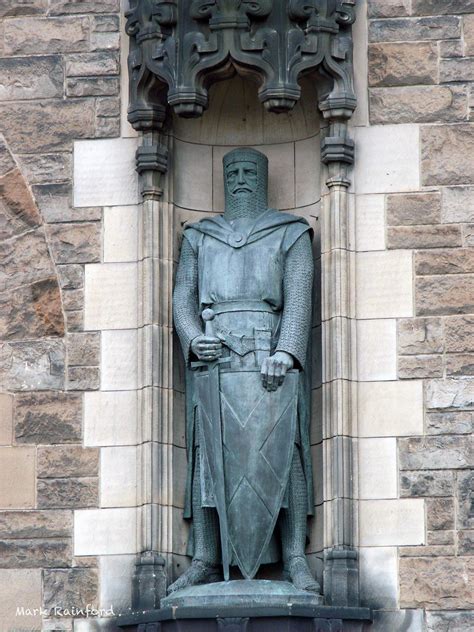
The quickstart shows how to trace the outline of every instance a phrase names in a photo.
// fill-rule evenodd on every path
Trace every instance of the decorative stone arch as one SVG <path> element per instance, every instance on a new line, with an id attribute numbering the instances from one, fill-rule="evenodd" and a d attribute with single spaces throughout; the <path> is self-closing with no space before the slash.
<path id="1" fill-rule="evenodd" d="M 141 230 L 140 282 L 141 292 L 141 431 L 139 540 L 141 552 L 137 566 L 134 601 L 141 608 L 155 608 L 165 588 L 165 562 L 171 563 L 173 531 L 173 440 L 176 399 L 172 393 L 177 371 L 174 350 L 171 297 L 176 250 L 173 237 L 173 181 L 168 175 L 168 153 L 173 141 L 173 116 L 200 117 L 209 105 L 209 88 L 216 82 L 237 75 L 249 78 L 258 84 L 258 98 L 269 112 L 282 113 L 290 111 L 301 98 L 300 79 L 306 75 L 317 89 L 317 105 L 327 125 L 321 145 L 321 160 L 327 167 L 321 213 L 323 362 L 322 419 L 324 486 L 324 580 L 326 603 L 339 606 L 358 605 L 357 518 L 356 461 L 357 411 L 354 383 L 357 378 L 352 359 L 356 348 L 352 293 L 354 272 L 349 216 L 348 171 L 354 160 L 354 145 L 348 134 L 348 122 L 356 106 L 352 83 L 352 45 L 351 26 L 355 18 L 355 0 L 290 0 L 289 4 L 268 0 L 194 0 L 190 5 L 184 0 L 132 0 L 126 27 L 131 39 L 129 121 L 142 136 L 136 159 L 143 199 Z"/>

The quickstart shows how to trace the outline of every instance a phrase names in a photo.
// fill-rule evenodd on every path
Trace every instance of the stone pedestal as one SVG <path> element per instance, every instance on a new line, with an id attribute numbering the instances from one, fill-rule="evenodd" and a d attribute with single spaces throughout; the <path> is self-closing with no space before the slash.
<path id="1" fill-rule="evenodd" d="M 370 610 L 366 608 L 332 607 L 322 605 L 323 597 L 295 589 L 291 583 L 261 580 L 237 580 L 194 587 L 180 591 L 162 600 L 160 610 L 136 613 L 122 617 L 118 624 L 121 629 L 135 632 L 362 632 L 365 623 L 370 623 L 371 617 Z"/>

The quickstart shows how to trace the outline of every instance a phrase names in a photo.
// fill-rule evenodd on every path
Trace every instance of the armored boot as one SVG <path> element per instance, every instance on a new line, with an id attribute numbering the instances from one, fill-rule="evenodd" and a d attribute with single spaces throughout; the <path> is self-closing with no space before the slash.
<path id="1" fill-rule="evenodd" d="M 305 549 L 307 518 L 307 492 L 305 478 L 298 449 L 295 448 L 289 479 L 289 498 L 288 509 L 282 509 L 279 518 L 279 525 L 281 534 L 284 569 L 283 574 L 284 579 L 291 582 L 298 589 L 320 594 L 320 585 L 314 578 L 307 563 L 305 555 Z"/>
<path id="2" fill-rule="evenodd" d="M 195 464 L 193 478 L 192 495 L 194 542 L 194 556 L 190 567 L 173 583 L 168 588 L 167 593 L 170 594 L 191 586 L 222 581 L 221 563 L 219 541 L 219 526 L 217 513 L 214 508 L 202 507 L 201 500 L 200 469 L 200 463 L 199 448 L 195 455 Z"/>

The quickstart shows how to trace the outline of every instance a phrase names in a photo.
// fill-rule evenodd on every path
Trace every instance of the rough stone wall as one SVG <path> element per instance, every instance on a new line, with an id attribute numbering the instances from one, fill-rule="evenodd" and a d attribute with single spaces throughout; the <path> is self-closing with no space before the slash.
<path id="1" fill-rule="evenodd" d="M 365 318 L 378 317 L 380 336 L 372 351 L 378 363 L 374 380 L 393 380 L 394 401 L 387 396 L 388 382 L 378 404 L 395 404 L 395 414 L 385 411 L 390 425 L 369 433 L 371 437 L 361 450 L 362 493 L 379 500 L 362 502 L 362 543 L 382 547 L 368 551 L 367 563 L 379 563 L 380 583 L 369 588 L 381 608 L 405 608 L 409 630 L 462 631 L 474 628 L 474 487 L 472 439 L 474 399 L 474 112 L 474 3 L 470 0 L 368 0 L 368 127 L 356 128 L 360 161 L 355 171 L 362 235 L 369 235 L 369 250 L 378 250 L 379 262 L 395 267 L 384 275 L 385 291 L 391 293 L 392 307 L 382 312 L 380 291 L 376 306 L 365 301 Z M 398 502 L 391 519 L 393 538 L 387 537 L 387 525 L 375 508 Z M 367 483 L 368 470 L 372 475 L 384 471 L 385 482 L 392 478 L 393 485 L 377 495 L 382 486 L 375 481 Z M 359 269 L 358 292 L 371 298 L 364 264 Z M 390 562 L 397 570 L 397 581 L 387 580 Z M 399 618 L 392 620 L 393 629 L 406 629 Z M 363 233 L 363 219 L 372 218 L 370 229 Z M 373 207 L 378 208 L 385 222 L 374 219 Z M 366 528 L 364 520 L 374 520 L 379 525 Z M 408 274 L 400 276 L 400 267 L 407 266 Z M 422 530 L 415 534 L 417 519 Z M 367 419 L 360 421 L 364 432 Z M 371 468 L 364 460 L 372 459 Z"/>
<path id="2" fill-rule="evenodd" d="M 99 506 L 99 448 L 84 445 L 83 414 L 83 392 L 99 389 L 100 333 L 84 330 L 84 267 L 102 259 L 102 208 L 98 205 L 79 208 L 73 206 L 73 143 L 75 139 L 110 138 L 120 136 L 119 23 L 120 0 L 75 1 L 71 0 L 0 0 L 0 133 L 4 135 L 0 145 L 0 598 L 0 630 L 41 629 L 59 629 L 50 619 L 52 606 L 82 606 L 99 603 L 98 559 L 74 557 L 73 510 Z M 16 606 L 44 610 L 15 618 Z M 66 630 L 72 623 L 69 617 L 60 618 Z"/>

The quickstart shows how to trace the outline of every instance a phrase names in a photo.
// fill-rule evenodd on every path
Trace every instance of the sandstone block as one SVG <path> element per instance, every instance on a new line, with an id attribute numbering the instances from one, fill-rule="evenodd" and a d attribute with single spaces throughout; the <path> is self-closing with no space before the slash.
<path id="1" fill-rule="evenodd" d="M 70 182 L 63 183 L 57 183 L 33 186 L 33 192 L 43 217 L 47 223 L 78 222 L 97 221 L 101 219 L 103 210 L 99 207 L 79 208 L 81 209 L 72 208 L 72 195 Z"/>
<path id="2" fill-rule="evenodd" d="M 463 376 L 474 375 L 474 354 L 451 354 L 446 356 L 446 375 L 454 377 L 457 376 Z"/>
<path id="3" fill-rule="evenodd" d="M 474 181 L 474 162 L 471 158 L 474 151 L 474 125 L 461 125 L 439 126 L 429 126 L 421 128 L 421 139 L 422 181 L 423 185 L 431 185 L 440 184 L 445 185 L 468 184 Z"/>
<path id="4" fill-rule="evenodd" d="M 410 0 L 371 0 L 368 4 L 369 17 L 376 18 L 406 16 L 410 15 Z"/>
<path id="5" fill-rule="evenodd" d="M 84 282 L 84 269 L 83 265 L 73 264 L 61 265 L 57 266 L 60 286 L 61 288 L 66 290 L 79 289 L 83 288 Z"/>
<path id="6" fill-rule="evenodd" d="M 96 99 L 96 111 L 98 116 L 103 117 L 115 117 L 120 116 L 120 100 L 116 98 L 108 97 L 104 97 Z"/>
<path id="7" fill-rule="evenodd" d="M 401 547 L 399 549 L 400 557 L 417 558 L 422 557 L 427 558 L 445 556 L 450 556 L 454 557 L 456 553 L 456 548 L 452 545 L 429 545 L 431 546 Z"/>
<path id="8" fill-rule="evenodd" d="M 398 375 L 400 379 L 429 378 L 443 377 L 443 357 L 436 355 L 412 355 L 410 356 L 401 356 L 398 360 Z"/>
<path id="9" fill-rule="evenodd" d="M 369 45 L 369 86 L 394 86 L 428 84 L 437 84 L 438 64 L 438 58 L 436 44 L 424 42 L 409 42 L 407 43 L 378 43 Z"/>
<path id="10" fill-rule="evenodd" d="M 438 224 L 441 220 L 441 197 L 439 193 L 435 192 L 428 193 L 393 194 L 387 196 L 387 224 L 390 226 L 402 226 L 432 224 Z"/>
<path id="11" fill-rule="evenodd" d="M 410 248 L 414 249 L 431 248 L 453 248 L 462 246 L 462 236 L 460 227 L 457 225 L 437 225 L 435 226 L 427 225 L 425 226 L 403 226 L 389 227 L 387 230 L 387 247 L 390 249 L 406 249 Z"/>
<path id="12" fill-rule="evenodd" d="M 66 95 L 69 97 L 80 97 L 103 96 L 118 96 L 120 92 L 120 83 L 118 78 L 114 77 L 104 77 L 88 78 L 76 77 L 78 78 L 66 79 Z"/>
<path id="13" fill-rule="evenodd" d="M 82 0 L 79 2 L 76 0 L 50 0 L 50 14 L 53 15 L 74 14 L 89 13 L 112 13 L 120 11 L 120 0 Z"/>
<path id="14" fill-rule="evenodd" d="M 73 99 L 75 100 L 59 100 L 41 101 L 35 100 L 30 102 L 4 103 L 0 104 L 0 117 L 4 120 L 8 120 L 8 125 L 4 131 L 6 137 L 13 151 L 24 153 L 45 153 L 58 150 L 71 148 L 73 139 L 93 137 L 95 129 L 95 109 L 92 100 Z"/>
<path id="15" fill-rule="evenodd" d="M 466 247 L 474 247 L 474 224 L 467 224 L 463 226 L 463 234 L 464 244 L 462 244 Z"/>
<path id="16" fill-rule="evenodd" d="M 439 318 L 412 318 L 408 319 L 400 319 L 398 322 L 398 353 L 405 355 L 413 355 L 422 354 L 441 353 L 444 347 L 443 338 L 443 321 Z"/>
<path id="17" fill-rule="evenodd" d="M 468 14 L 463 17 L 463 29 L 464 39 L 465 53 L 468 58 L 474 56 L 474 14 Z"/>
<path id="18" fill-rule="evenodd" d="M 72 512 L 63 510 L 56 510 L 54 511 L 0 511 L 0 539 L 31 539 L 64 538 L 71 537 L 73 522 Z"/>
<path id="19" fill-rule="evenodd" d="M 54 154 L 34 155 L 25 154 L 17 156 L 22 170 L 28 183 L 33 184 L 40 184 L 54 182 L 69 181 L 72 176 L 72 153 L 61 152 Z"/>
<path id="20" fill-rule="evenodd" d="M 28 447 L 0 447 L 0 470 L 2 474 L 0 481 L 0 508 L 32 508 L 35 504 L 35 483 L 36 479 L 35 462 L 35 452 L 34 448 Z"/>
<path id="21" fill-rule="evenodd" d="M 17 17 L 23 15 L 31 15 L 44 14 L 48 7 L 48 0 L 22 0 L 19 2 L 12 3 L 11 0 L 0 0 L 0 18 L 7 17 Z"/>
<path id="22" fill-rule="evenodd" d="M 16 288 L 22 285 L 32 283 L 54 277 L 54 269 L 51 259 L 43 230 L 38 229 L 19 236 L 15 239 L 6 240 L 0 244 L 0 291 Z"/>
<path id="23" fill-rule="evenodd" d="M 75 391 L 89 391 L 98 390 L 100 387 L 100 372 L 99 367 L 70 367 L 68 371 L 68 389 Z"/>
<path id="24" fill-rule="evenodd" d="M 412 15 L 442 15 L 471 13 L 474 12 L 474 0 L 412 0 Z"/>
<path id="25" fill-rule="evenodd" d="M 458 531 L 458 554 L 462 556 L 466 555 L 473 556 L 474 554 L 474 530 L 467 530 L 463 531 Z"/>
<path id="26" fill-rule="evenodd" d="M 0 67 L 0 101 L 8 101 L 61 97 L 63 93 L 63 66 L 60 56 L 38 56 L 23 58 L 19 57 L 2 59 Z"/>
<path id="27" fill-rule="evenodd" d="M 57 608 L 70 610 L 74 608 L 79 609 L 84 609 L 88 603 L 96 608 L 98 604 L 98 597 L 99 581 L 97 569 L 89 568 L 73 568 L 65 570 L 45 570 L 43 575 L 44 607 L 49 610 L 54 614 L 54 609 Z"/>
<path id="28" fill-rule="evenodd" d="M 465 121 L 468 95 L 465 86 L 405 86 L 404 87 L 376 88 L 369 88 L 370 120 L 372 124 L 428 123 Z"/>
<path id="29" fill-rule="evenodd" d="M 84 319 L 83 310 L 77 311 L 67 311 L 65 312 L 67 327 L 68 332 L 81 332 L 84 328 L 83 323 Z"/>
<path id="30" fill-rule="evenodd" d="M 101 247 L 101 225 L 97 222 L 89 223 L 67 223 L 63 224 L 59 223 L 48 226 L 47 230 L 55 262 L 62 264 L 67 263 L 82 263 L 100 261 Z"/>
<path id="31" fill-rule="evenodd" d="M 38 480 L 37 491 L 37 499 L 38 507 L 42 509 L 59 508 L 85 508 L 98 506 L 98 479 L 94 477 L 85 477 L 83 478 L 60 478 L 42 479 Z"/>
<path id="32" fill-rule="evenodd" d="M 428 545 L 436 546 L 449 545 L 454 545 L 455 539 L 455 531 L 427 531 L 427 541 Z"/>
<path id="33" fill-rule="evenodd" d="M 441 632 L 443 629 L 450 632 L 465 632 L 474 626 L 474 611 L 465 611 L 457 610 L 451 612 L 447 611 L 441 612 L 426 612 L 427 632 Z"/>
<path id="34" fill-rule="evenodd" d="M 400 597 L 401 607 L 424 607 L 428 609 L 434 609 L 438 608 L 453 609 L 468 608 L 474 606 L 474 595 L 472 589 L 474 578 L 474 559 L 447 557 L 439 557 L 435 558 L 400 558 Z"/>
<path id="35" fill-rule="evenodd" d="M 4 140 L 3 136 L 0 136 L 0 176 L 2 180 L 0 180 L 3 186 L 3 178 L 6 174 L 16 168 L 16 164 L 7 145 Z M 21 177 L 21 173 L 17 172 L 17 176 Z M 16 190 L 17 187 L 13 187 L 12 192 Z"/>
<path id="36" fill-rule="evenodd" d="M 455 517 L 454 500 L 451 498 L 426 499 L 427 525 L 427 529 L 432 530 L 451 530 L 455 528 Z"/>
<path id="37" fill-rule="evenodd" d="M 470 471 L 458 472 L 457 507 L 457 529 L 474 529 L 474 506 L 472 501 L 474 492 L 474 472 L 473 470 Z"/>
<path id="38" fill-rule="evenodd" d="M 426 315 L 450 315 L 468 313 L 474 312 L 474 275 L 459 275 L 438 276 L 418 277 L 415 282 L 415 295 L 416 313 L 421 316 Z"/>
<path id="39" fill-rule="evenodd" d="M 447 187 L 443 189 L 442 217 L 442 221 L 446 223 L 463 222 L 474 222 L 474 187 Z"/>
<path id="40" fill-rule="evenodd" d="M 96 120 L 96 138 L 101 139 L 112 139 L 120 137 L 120 129 L 121 121 L 120 117 L 100 117 L 98 116 Z"/>
<path id="41" fill-rule="evenodd" d="M 99 364 L 100 356 L 100 334 L 96 332 L 91 333 L 79 333 L 69 334 L 67 338 L 68 352 L 68 364 L 71 366 L 96 366 Z"/>
<path id="42" fill-rule="evenodd" d="M 65 539 L 47 538 L 49 539 L 6 539 L 0 540 L 0 568 L 62 568 L 70 565 L 72 556 L 71 539 Z"/>
<path id="43" fill-rule="evenodd" d="M 40 569 L 2 569 L 0 573 L 0 597 L 2 626 L 3 630 L 40 630 L 42 625 L 41 609 L 42 601 L 42 573 Z M 17 612 L 19 607 L 23 606 L 26 610 Z"/>
<path id="44" fill-rule="evenodd" d="M 26 231 L 41 225 L 42 221 L 38 208 L 24 179 L 19 169 L 15 168 L 0 177 L 0 193 L 2 197 L 3 208 L 0 215 L 1 220 L 0 235 L 1 239 L 5 240 L 17 235 L 20 235 Z M 4 154 L 3 163 L 6 169 L 8 164 Z"/>
<path id="45" fill-rule="evenodd" d="M 81 52 L 88 49 L 89 28 L 89 20 L 85 18 L 69 18 L 21 18 L 8 20 L 5 24 L 5 53 L 11 55 L 53 53 Z"/>
<path id="46" fill-rule="evenodd" d="M 119 50 L 120 46 L 120 32 L 95 32 L 91 34 L 90 47 L 92 51 L 115 50 Z"/>
<path id="47" fill-rule="evenodd" d="M 118 53 L 113 52 L 104 52 L 84 53 L 71 56 L 66 63 L 66 77 L 96 77 L 106 75 L 118 75 L 120 70 Z"/>
<path id="48" fill-rule="evenodd" d="M 118 15 L 96 15 L 92 17 L 93 26 L 92 27 L 93 32 L 101 32 L 105 33 L 114 32 L 118 32 L 120 29 L 120 19 Z"/>
<path id="49" fill-rule="evenodd" d="M 99 462 L 99 450 L 91 448 L 84 448 L 81 446 L 71 446 L 39 447 L 37 455 L 37 473 L 39 478 L 60 478 L 83 477 L 91 477 L 98 476 Z"/>
<path id="50" fill-rule="evenodd" d="M 456 409 L 471 408 L 474 403 L 474 379 L 468 379 L 463 380 L 455 379 L 447 379 L 445 380 L 432 380 L 427 383 L 426 388 L 426 405 L 428 409 L 444 409 L 449 408 Z"/>
<path id="51" fill-rule="evenodd" d="M 456 81 L 474 81 L 474 57 L 467 57 L 463 58 L 457 58 L 440 60 L 440 83 L 446 83 Z"/>
<path id="52" fill-rule="evenodd" d="M 450 352 L 474 352 L 474 316 L 466 315 L 467 316 L 452 317 L 445 320 L 445 328 L 446 350 Z"/>
<path id="53" fill-rule="evenodd" d="M 62 336 L 64 332 L 64 320 L 62 311 L 61 298 L 57 280 L 54 278 L 41 281 L 15 289 L 0 292 L 0 340 L 18 340 L 32 338 L 40 338 L 44 336 Z"/>
<path id="54" fill-rule="evenodd" d="M 428 17 L 401 19 L 393 19 L 371 20 L 369 24 L 369 42 L 401 42 L 431 40 L 445 40 L 461 38 L 461 18 L 454 16 L 445 17 L 437 16 L 432 17 Z"/>
<path id="55" fill-rule="evenodd" d="M 450 40 L 440 41 L 439 44 L 440 58 L 443 59 L 457 57 L 463 57 L 463 43 L 462 38 L 458 40 Z"/>
<path id="56" fill-rule="evenodd" d="M 415 255 L 415 270 L 418 275 L 453 274 L 468 273 L 474 272 L 474 248 L 469 249 L 449 250 L 443 250 L 439 249 L 431 252 L 417 252 Z"/>
<path id="57" fill-rule="evenodd" d="M 424 470 L 422 471 L 406 471 L 401 473 L 400 478 L 400 495 L 403 497 L 409 497 L 452 496 L 454 492 L 454 483 L 455 485 L 454 473 L 450 471 L 435 470 L 431 471 Z"/>
<path id="58" fill-rule="evenodd" d="M 470 438 L 466 436 L 451 436 L 446 436 L 406 438 L 399 439 L 399 462 L 401 470 L 414 470 L 457 469 L 469 467 L 472 463 L 472 450 Z"/>
<path id="59" fill-rule="evenodd" d="M 49 339 L 44 341 L 16 342 L 11 342 L 0 344 L 0 389 L 12 391 L 43 390 L 63 389 L 64 385 L 65 359 L 65 348 L 62 340 Z"/>
<path id="60" fill-rule="evenodd" d="M 11 395 L 0 393 L 0 445 L 11 445 L 13 436 L 13 399 Z"/>
<path id="61" fill-rule="evenodd" d="M 44 444 L 67 443 L 76 443 L 81 440 L 82 410 L 82 397 L 77 394 L 53 392 L 49 393 L 18 394 L 16 401 L 15 438 L 18 443 L 35 443 Z"/>
<path id="62" fill-rule="evenodd" d="M 84 293 L 83 289 L 77 289 L 75 290 L 65 290 L 62 292 L 63 304 L 65 311 L 76 310 L 82 310 L 84 306 Z"/>
<path id="63" fill-rule="evenodd" d="M 426 420 L 427 425 L 426 430 L 427 434 L 437 435 L 442 434 L 469 434 L 474 431 L 474 418 L 472 412 L 453 412 L 433 413 L 427 413 Z"/>

